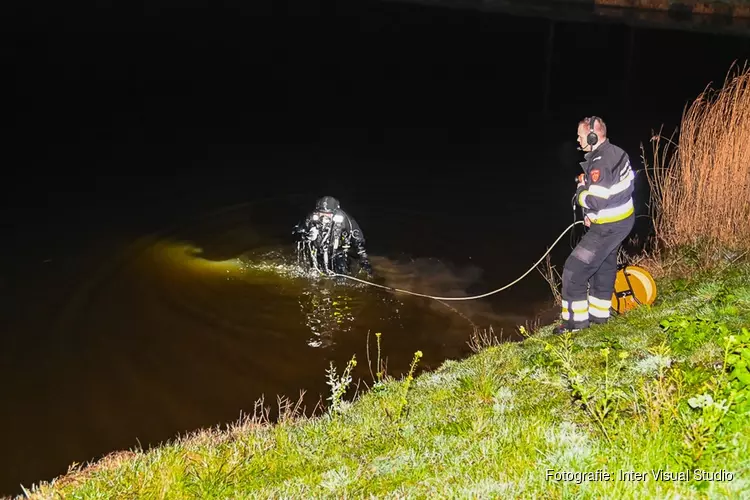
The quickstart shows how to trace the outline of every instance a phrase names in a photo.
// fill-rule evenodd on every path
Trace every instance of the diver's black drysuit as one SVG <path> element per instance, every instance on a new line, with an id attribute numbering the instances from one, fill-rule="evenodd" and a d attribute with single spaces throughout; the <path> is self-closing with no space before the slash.
<path id="1" fill-rule="evenodd" d="M 330 197 L 320 199 L 315 210 L 308 214 L 304 221 L 296 226 L 294 232 L 297 242 L 297 249 L 301 259 L 305 259 L 312 266 L 326 273 L 351 274 L 350 257 L 354 253 L 359 261 L 359 267 L 371 275 L 372 271 L 365 247 L 365 238 L 356 220 L 339 207 L 337 200 Z M 326 199 L 333 200 L 326 203 Z"/>

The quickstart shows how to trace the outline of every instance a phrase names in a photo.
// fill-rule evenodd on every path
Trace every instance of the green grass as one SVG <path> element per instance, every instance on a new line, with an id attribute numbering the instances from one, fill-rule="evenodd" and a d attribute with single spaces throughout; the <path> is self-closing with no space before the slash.
<path id="1" fill-rule="evenodd" d="M 330 411 L 315 418 L 295 417 L 293 411 L 275 425 L 249 418 L 226 430 L 207 430 L 151 450 L 121 453 L 30 490 L 32 498 L 289 498 L 374 496 L 388 498 L 519 498 L 657 498 L 750 497 L 750 446 L 748 390 L 750 355 L 750 333 L 741 329 L 750 327 L 750 265 L 744 263 L 724 272 L 704 272 L 681 279 L 659 280 L 660 296 L 652 307 L 644 306 L 604 325 L 568 336 L 552 336 L 550 326 L 529 334 L 523 342 L 486 346 L 465 361 L 446 361 L 439 369 L 404 380 L 385 379 L 352 402 L 332 396 Z M 696 470 L 733 472 L 733 481 L 653 480 L 652 471 L 690 471 Z M 615 477 L 609 481 L 558 481 L 547 478 L 549 469 L 562 474 L 608 472 Z M 619 471 L 646 472 L 646 480 L 620 480 Z M 331 372 L 332 387 L 342 377 Z"/>

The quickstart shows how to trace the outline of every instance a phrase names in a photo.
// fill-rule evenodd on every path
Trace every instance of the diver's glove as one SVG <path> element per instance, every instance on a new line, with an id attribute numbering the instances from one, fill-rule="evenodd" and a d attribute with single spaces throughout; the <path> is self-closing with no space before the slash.
<path id="1" fill-rule="evenodd" d="M 297 240 L 302 241 L 306 240 L 310 241 L 314 241 L 318 238 L 319 232 L 318 228 L 314 226 L 309 228 L 297 225 L 293 230 L 293 234 Z"/>
<path id="2" fill-rule="evenodd" d="M 360 262 L 360 268 L 366 272 L 368 279 L 372 279 L 374 275 L 372 267 L 369 261 L 366 256 L 363 256 Z"/>
<path id="3" fill-rule="evenodd" d="M 299 225 L 296 225 L 293 230 L 292 233 L 294 241 L 298 242 L 303 241 L 307 238 L 307 230 L 303 227 Z"/>

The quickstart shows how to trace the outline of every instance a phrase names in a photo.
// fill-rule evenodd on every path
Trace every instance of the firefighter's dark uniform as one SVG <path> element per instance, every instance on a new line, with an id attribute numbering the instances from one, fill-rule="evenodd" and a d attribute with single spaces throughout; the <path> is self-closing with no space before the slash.
<path id="1" fill-rule="evenodd" d="M 591 323 L 604 323 L 609 319 L 611 302 L 617 270 L 617 257 L 620 246 L 632 230 L 635 220 L 633 198 L 635 176 L 627 153 L 605 139 L 595 151 L 587 152 L 581 165 L 585 174 L 585 183 L 578 187 L 575 199 L 591 222 L 590 227 L 566 261 L 562 277 L 562 328 L 573 330 L 589 327 Z"/>

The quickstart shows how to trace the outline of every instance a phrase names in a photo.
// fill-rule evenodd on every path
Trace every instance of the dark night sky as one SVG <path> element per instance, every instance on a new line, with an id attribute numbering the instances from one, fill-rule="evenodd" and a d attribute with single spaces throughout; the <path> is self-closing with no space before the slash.
<path id="1" fill-rule="evenodd" d="M 674 124 L 686 102 L 712 80 L 721 80 L 733 60 L 749 55 L 748 39 L 724 38 L 673 31 L 638 31 L 632 65 L 627 62 L 629 29 L 618 25 L 559 24 L 557 28 L 551 101 L 553 121 L 542 117 L 547 21 L 370 1 L 355 7 L 322 8 L 300 2 L 265 8 L 160 8 L 152 1 L 149 7 L 105 8 L 114 2 L 97 2 L 99 9 L 40 8 L 3 17 L 3 93 L 7 99 L 2 122 L 16 174 L 39 185 L 61 186 L 57 178 L 73 179 L 81 191 L 93 183 L 92 168 L 101 176 L 146 174 L 161 177 L 206 171 L 223 175 L 237 166 L 218 165 L 209 144 L 251 145 L 252 154 L 288 157 L 294 151 L 307 159 L 348 149 L 367 149 L 370 155 L 395 155 L 404 158 L 443 158 L 447 148 L 466 155 L 466 143 L 482 149 L 501 148 L 505 155 L 522 157 L 531 145 L 570 139 L 577 118 L 594 111 L 609 120 L 613 134 L 635 145 L 663 122 Z M 409 170 L 422 179 L 432 169 L 414 164 Z M 251 166 L 253 173 L 275 180 L 268 170 Z M 351 165 L 345 177 L 368 177 Z M 291 144 L 317 144 L 314 155 L 308 150 Z M 531 166 L 508 166 L 503 175 Z M 625 72 L 631 67 L 629 89 Z M 395 132 L 410 127 L 421 131 Z M 230 160 L 247 160 L 240 154 Z M 385 140 L 391 148 L 378 147 Z"/>

